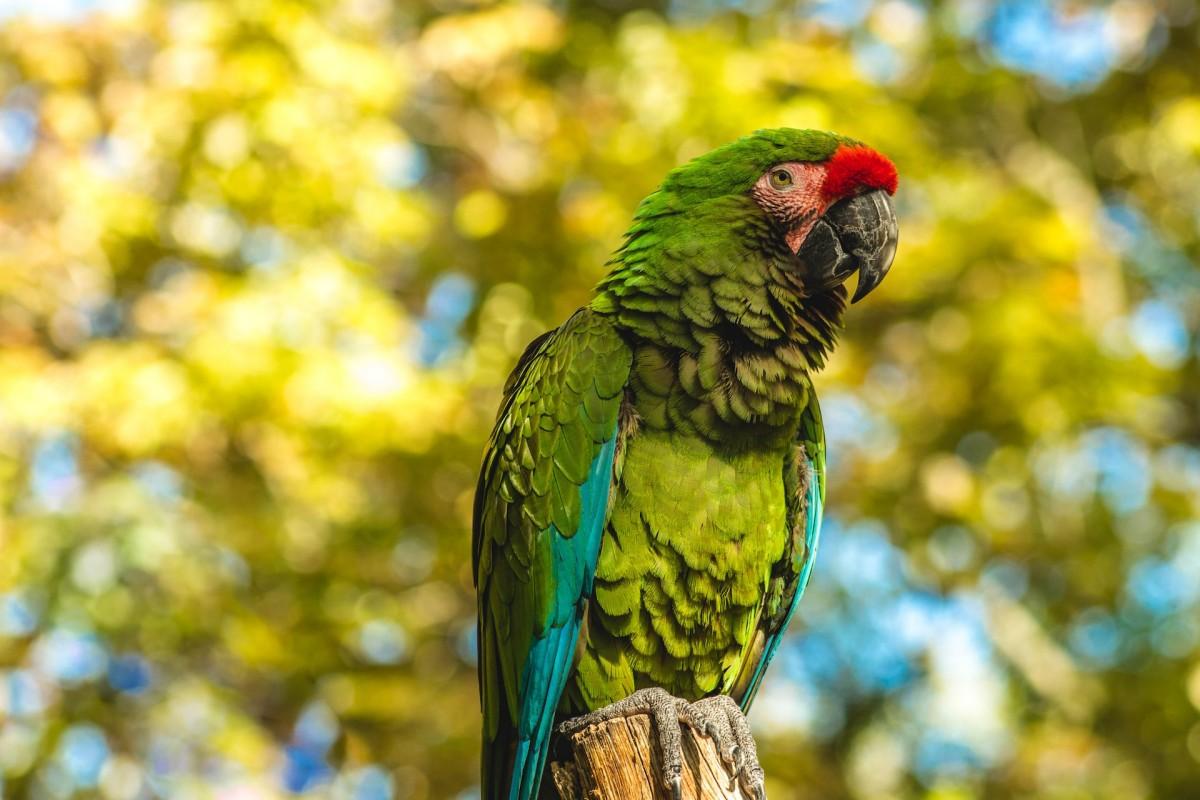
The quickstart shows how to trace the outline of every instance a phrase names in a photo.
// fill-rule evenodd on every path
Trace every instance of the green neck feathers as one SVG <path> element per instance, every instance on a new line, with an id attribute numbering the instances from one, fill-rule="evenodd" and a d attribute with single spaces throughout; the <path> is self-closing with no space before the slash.
<path id="1" fill-rule="evenodd" d="M 644 202 L 622 248 L 614 255 L 612 272 L 600 283 L 592 309 L 612 316 L 635 350 L 633 386 L 636 407 L 645 425 L 658 429 L 687 431 L 718 442 L 757 441 L 789 436 L 799 411 L 808 403 L 811 373 L 821 368 L 834 343 L 847 297 L 842 287 L 807 298 L 779 229 L 748 195 L 726 195 L 694 203 L 683 213 L 665 209 L 655 194 Z"/>

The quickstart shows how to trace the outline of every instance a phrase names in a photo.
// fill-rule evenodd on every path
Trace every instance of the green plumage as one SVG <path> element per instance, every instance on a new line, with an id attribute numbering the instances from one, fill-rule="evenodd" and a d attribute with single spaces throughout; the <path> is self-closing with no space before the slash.
<path id="1" fill-rule="evenodd" d="M 817 131 L 761 131 L 674 170 L 643 204 L 594 301 L 558 329 L 532 343 L 511 377 L 483 466 L 476 503 L 475 564 L 480 600 L 480 667 L 484 725 L 484 796 L 527 800 L 537 788 L 521 777 L 522 747 L 546 746 L 528 729 L 528 697 L 539 659 L 556 659 L 564 687 L 545 696 L 561 716 L 595 710 L 650 685 L 691 700 L 723 692 L 749 705 L 772 642 L 776 643 L 806 577 L 816 526 L 809 506 L 823 495 L 824 443 L 810 373 L 822 367 L 844 310 L 845 291 L 840 287 L 815 295 L 805 290 L 777 227 L 748 194 L 762 172 L 780 161 L 821 161 L 850 140 Z M 583 535 L 588 492 L 598 485 L 601 494 L 595 553 L 564 543 Z M 590 571 L 578 586 L 562 580 L 564 560 L 586 560 Z"/>
<path id="2" fill-rule="evenodd" d="M 753 638 L 773 566 L 782 560 L 789 541 L 784 480 L 785 455 L 772 450 L 742 449 L 735 452 L 694 437 L 662 431 L 641 430 L 630 444 L 597 568 L 594 600 L 590 609 L 587 646 L 568 691 L 568 710 L 572 713 L 603 707 L 645 686 L 662 686 L 674 695 L 692 699 L 732 691 Z"/>
<path id="3" fill-rule="evenodd" d="M 583 309 L 557 330 L 532 342 L 505 386 L 505 398 L 484 459 L 475 501 L 474 569 L 479 596 L 480 685 L 485 739 L 484 786 L 507 768 L 501 763 L 510 758 L 524 684 L 525 659 L 536 639 L 578 612 L 574 601 L 560 602 L 559 575 L 554 566 L 554 538 L 575 538 L 581 515 L 581 488 L 604 441 L 612 439 L 628 378 L 630 352 L 608 318 Z"/>

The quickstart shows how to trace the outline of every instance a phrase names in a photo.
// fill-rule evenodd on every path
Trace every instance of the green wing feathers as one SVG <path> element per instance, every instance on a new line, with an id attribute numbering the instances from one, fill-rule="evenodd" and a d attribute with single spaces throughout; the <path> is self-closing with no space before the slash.
<path id="1" fill-rule="evenodd" d="M 549 725 L 575 647 L 583 599 L 589 593 L 612 480 L 616 429 L 631 359 L 628 348 L 606 318 L 586 309 L 575 314 L 562 327 L 532 342 L 505 386 L 504 401 L 484 459 L 475 504 L 473 555 L 479 602 L 479 674 L 484 723 L 484 797 L 531 797 L 536 791 Z M 511 791 L 501 786 L 509 769 L 514 771 Z"/>

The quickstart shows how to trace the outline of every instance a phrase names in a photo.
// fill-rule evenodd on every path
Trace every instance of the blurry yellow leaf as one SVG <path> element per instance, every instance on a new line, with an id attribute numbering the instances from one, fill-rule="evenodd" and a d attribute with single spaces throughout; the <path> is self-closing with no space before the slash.
<path id="1" fill-rule="evenodd" d="M 921 478 L 926 498 L 930 506 L 944 513 L 962 513 L 972 499 L 974 491 L 974 480 L 968 465 L 955 455 L 943 454 L 934 457 L 924 463 L 921 469 Z"/>
<path id="2" fill-rule="evenodd" d="M 42 112 L 47 124 L 56 137 L 65 142 L 77 146 L 87 142 L 99 133 L 99 120 L 93 104 L 89 98 L 79 93 L 67 92 L 56 92 L 45 99 Z"/>
<path id="3" fill-rule="evenodd" d="M 429 25 L 420 38 L 420 53 L 427 64 L 434 69 L 447 71 L 459 81 L 474 82 L 487 78 L 502 60 L 521 50 L 545 51 L 557 46 L 562 36 L 562 25 L 558 16 L 549 8 L 531 3 L 502 3 L 493 8 L 472 13 L 445 16 Z"/>
<path id="4" fill-rule="evenodd" d="M 1177 146 L 1185 151 L 1189 150 L 1193 153 L 1200 153 L 1200 98 L 1194 97 L 1188 97 L 1178 101 L 1167 110 L 1162 121 L 1163 130 L 1166 136 Z"/>
<path id="5" fill-rule="evenodd" d="M 1200 662 L 1197 662 L 1192 668 L 1188 675 L 1187 679 L 1186 690 L 1188 698 L 1197 711 L 1200 711 Z"/>
<path id="6" fill-rule="evenodd" d="M 223 627 L 223 639 L 226 647 L 232 655 L 248 666 L 259 668 L 264 667 L 278 667 L 286 664 L 288 651 L 277 632 L 261 618 L 247 615 L 240 615 L 226 621 Z"/>
<path id="7" fill-rule="evenodd" d="M 482 238 L 492 235 L 502 227 L 507 217 L 507 209 L 503 200 L 494 192 L 484 189 L 471 192 L 460 199 L 454 211 L 454 222 L 457 229 L 469 238 Z"/>

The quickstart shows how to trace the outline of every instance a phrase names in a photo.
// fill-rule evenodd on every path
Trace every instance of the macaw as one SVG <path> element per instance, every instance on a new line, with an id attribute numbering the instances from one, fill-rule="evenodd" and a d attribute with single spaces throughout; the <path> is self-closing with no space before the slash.
<path id="1" fill-rule="evenodd" d="M 857 270 L 856 303 L 879 284 L 892 264 L 899 233 L 892 203 L 898 177 L 892 161 L 860 142 L 828 132 L 784 128 L 758 131 L 679 166 L 642 202 L 591 303 L 530 343 L 508 379 L 480 472 L 473 518 L 473 567 L 478 596 L 479 679 L 483 717 L 482 796 L 488 800 L 531 800 L 538 794 L 555 721 L 647 711 L 660 730 L 667 785 L 680 794 L 679 722 L 726 735 L 719 748 L 738 757 L 738 776 L 752 796 L 763 796 L 762 777 L 744 719 L 807 583 L 817 547 L 825 492 L 825 449 L 821 415 L 811 379 L 833 347 L 846 305 L 845 280 Z"/>

